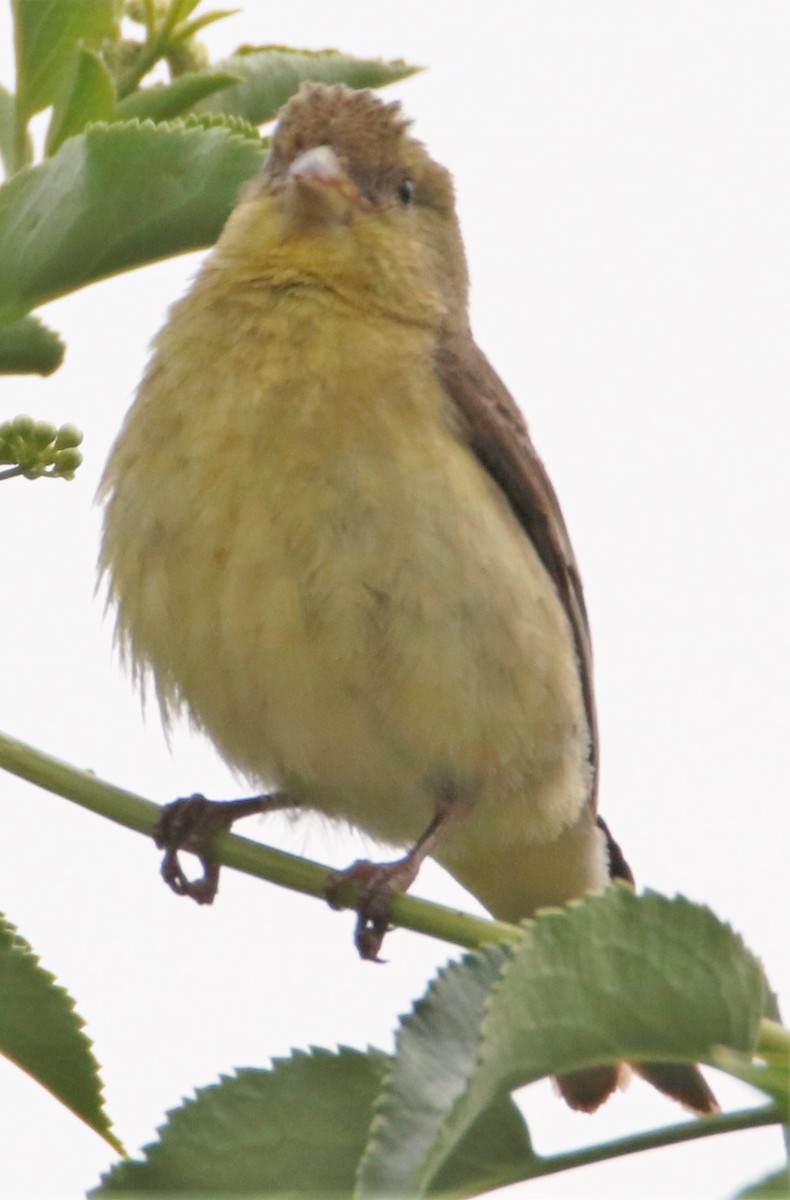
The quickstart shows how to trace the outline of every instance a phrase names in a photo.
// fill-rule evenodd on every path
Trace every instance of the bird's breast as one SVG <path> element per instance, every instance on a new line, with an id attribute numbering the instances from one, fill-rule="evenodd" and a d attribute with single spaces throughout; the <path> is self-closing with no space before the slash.
<path id="1" fill-rule="evenodd" d="M 427 820 L 436 786 L 449 786 L 492 818 L 502 840 L 515 836 L 514 818 L 534 840 L 553 836 L 576 817 L 587 793 L 587 733 L 570 628 L 552 583 L 503 496 L 453 429 L 451 406 L 434 369 L 429 331 L 334 309 L 327 299 L 261 292 L 253 301 L 193 297 L 174 312 L 110 463 L 104 558 L 119 605 L 119 627 L 139 664 L 153 667 L 165 705 L 184 705 L 234 765 L 254 778 L 286 787 L 308 804 L 347 818 L 390 841 L 409 841 Z"/>

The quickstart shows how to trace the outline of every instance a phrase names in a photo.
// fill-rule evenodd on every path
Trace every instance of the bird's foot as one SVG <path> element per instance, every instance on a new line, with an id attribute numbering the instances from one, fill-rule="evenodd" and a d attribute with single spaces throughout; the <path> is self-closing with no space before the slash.
<path id="1" fill-rule="evenodd" d="M 211 847 L 216 834 L 229 830 L 235 821 L 249 815 L 270 811 L 287 806 L 283 798 L 276 795 L 265 795 L 233 801 L 220 801 L 210 800 L 199 794 L 174 800 L 163 807 L 153 835 L 156 846 L 165 851 L 161 869 L 162 876 L 173 891 L 180 895 L 189 896 L 199 904 L 211 904 L 217 894 L 220 866 L 211 860 Z M 203 873 L 199 878 L 192 880 L 186 875 L 178 856 L 181 850 L 194 854 L 199 860 Z"/>
<path id="2" fill-rule="evenodd" d="M 358 860 L 349 867 L 330 876 L 326 886 L 326 897 L 331 906 L 337 908 L 346 907 L 339 900 L 339 894 L 349 883 L 357 886 L 355 942 L 358 952 L 363 959 L 380 962 L 379 954 L 385 935 L 392 927 L 389 917 L 392 901 L 395 896 L 408 890 L 417 875 L 421 860 L 411 854 L 393 862 L 377 863 L 366 860 Z"/>

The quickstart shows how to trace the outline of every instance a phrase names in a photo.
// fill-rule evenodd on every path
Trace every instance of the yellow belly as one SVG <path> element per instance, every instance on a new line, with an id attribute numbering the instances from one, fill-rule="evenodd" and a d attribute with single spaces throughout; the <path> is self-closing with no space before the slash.
<path id="1" fill-rule="evenodd" d="M 206 346 L 197 293 L 175 311 L 107 470 L 108 503 L 103 558 L 118 605 L 119 630 L 141 672 L 152 666 L 165 709 L 184 707 L 230 762 L 257 784 L 284 788 L 304 805 L 344 819 L 391 843 L 409 843 L 428 825 L 438 789 L 451 789 L 462 813 L 437 856 L 459 875 L 483 836 L 492 853 L 550 841 L 577 821 L 588 794 L 588 738 L 570 629 L 558 598 L 527 537 L 489 476 L 452 431 L 448 402 L 432 369 L 429 334 L 330 315 L 316 302 L 259 299 L 256 309 L 229 304 L 223 336 Z"/>

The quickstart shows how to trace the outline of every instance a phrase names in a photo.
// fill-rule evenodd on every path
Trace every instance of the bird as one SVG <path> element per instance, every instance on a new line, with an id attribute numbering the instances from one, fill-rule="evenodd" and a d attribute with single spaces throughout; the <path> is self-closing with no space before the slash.
<path id="1" fill-rule="evenodd" d="M 165 876 L 174 888 L 208 902 L 216 889 L 217 868 L 192 885 L 181 872 L 176 849 L 199 844 L 199 830 L 227 826 L 240 814 L 284 808 L 322 813 L 407 852 L 390 863 L 359 861 L 335 877 L 359 885 L 356 944 L 363 958 L 378 958 L 393 895 L 410 887 L 427 855 L 435 859 L 497 918 L 514 922 L 634 877 L 597 807 L 598 751 L 589 625 L 579 572 L 558 500 L 517 405 L 474 341 L 468 317 L 468 275 L 451 176 L 413 135 L 398 103 L 387 103 L 370 91 L 307 82 L 282 108 L 263 168 L 245 190 L 187 294 L 172 307 L 112 452 L 101 485 L 105 519 L 99 565 L 117 614 L 117 635 L 138 679 L 152 679 L 166 721 L 183 711 L 238 773 L 266 791 L 239 802 L 177 801 L 159 843 L 166 847 Z M 644 1077 L 697 1112 L 715 1111 L 716 1101 L 698 1069 L 689 1065 L 639 1064 Z M 557 1085 L 571 1107 L 592 1112 L 622 1081 L 621 1067 L 608 1065 L 562 1077 Z"/>

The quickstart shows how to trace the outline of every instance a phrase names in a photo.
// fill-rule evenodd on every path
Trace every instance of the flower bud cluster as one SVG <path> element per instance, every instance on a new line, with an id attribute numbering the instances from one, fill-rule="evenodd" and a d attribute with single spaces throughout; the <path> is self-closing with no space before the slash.
<path id="1" fill-rule="evenodd" d="M 82 433 L 72 425 L 67 424 L 57 428 L 49 422 L 35 420 L 28 416 L 20 415 L 0 425 L 0 464 L 10 464 L 14 469 L 9 472 L 0 472 L 0 478 L 20 474 L 32 479 L 43 476 L 71 479 L 82 461 L 82 455 L 77 448 L 82 441 Z"/>

